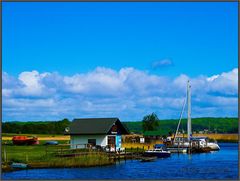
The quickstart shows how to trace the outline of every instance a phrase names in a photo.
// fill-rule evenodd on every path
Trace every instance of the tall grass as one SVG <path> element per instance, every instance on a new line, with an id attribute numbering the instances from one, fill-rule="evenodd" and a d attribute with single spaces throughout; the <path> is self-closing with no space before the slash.
<path id="1" fill-rule="evenodd" d="M 135 149 L 137 148 L 147 150 L 145 149 L 150 149 L 154 148 L 154 145 L 157 144 L 162 144 L 163 142 L 159 140 L 155 141 L 150 142 L 152 143 L 122 143 L 122 147 L 129 149 L 131 148 Z"/>
<path id="2" fill-rule="evenodd" d="M 108 156 L 105 152 L 92 152 L 87 149 L 83 150 L 70 150 L 68 146 L 62 146 L 58 145 L 50 146 L 39 145 L 29 146 L 21 146 L 7 145 L 3 145 L 2 154 L 2 159 L 6 165 L 6 163 L 15 162 L 27 163 L 34 168 L 45 167 L 82 167 L 97 166 L 108 165 L 114 163 Z M 61 157 L 57 156 L 58 154 L 75 153 L 80 153 L 85 152 L 86 154 L 74 157 Z M 4 159 L 4 150 L 7 156 L 7 160 Z"/>
<path id="3" fill-rule="evenodd" d="M 94 154 L 90 154 L 86 155 L 69 159 L 70 158 L 65 158 L 60 161 L 60 159 L 58 159 L 54 158 L 55 161 L 51 162 L 51 161 L 48 163 L 53 164 L 51 163 L 56 164 L 61 165 L 61 164 L 66 166 L 66 165 L 75 167 L 76 166 L 96 166 L 107 165 L 113 163 L 113 160 L 110 160 L 108 156 L 103 154 L 99 154 L 93 155 Z"/>
<path id="4" fill-rule="evenodd" d="M 210 139 L 221 140 L 233 141 L 237 141 L 238 139 L 238 134 L 193 134 L 193 136 L 206 136 L 210 138 Z"/>
<path id="5" fill-rule="evenodd" d="M 30 166 L 35 167 L 77 167 L 83 167 L 100 166 L 112 164 L 114 163 L 113 160 L 109 159 L 109 157 L 105 154 L 86 154 L 88 155 L 83 155 L 75 157 L 61 157 L 49 156 L 44 159 L 42 159 L 37 162 L 29 162 Z"/>

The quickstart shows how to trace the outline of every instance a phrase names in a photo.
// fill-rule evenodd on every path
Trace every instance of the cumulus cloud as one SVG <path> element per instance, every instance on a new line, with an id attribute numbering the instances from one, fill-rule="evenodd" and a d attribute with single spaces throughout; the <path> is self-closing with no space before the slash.
<path id="1" fill-rule="evenodd" d="M 164 60 L 159 60 L 152 62 L 152 68 L 155 69 L 167 67 L 173 66 L 174 65 L 172 60 L 168 59 L 162 59 Z"/>
<path id="2" fill-rule="evenodd" d="M 210 91 L 215 92 L 223 92 L 226 94 L 232 95 L 236 95 L 238 91 L 238 69 L 236 68 L 229 72 L 224 72 L 218 75 L 210 76 L 212 77 L 208 78 L 209 86 Z"/>
<path id="3" fill-rule="evenodd" d="M 40 73 L 35 70 L 20 73 L 18 77 L 14 77 L 3 71 L 2 77 L 3 87 L 2 91 L 3 103 L 3 120 L 35 120 L 58 119 L 65 117 L 71 118 L 80 117 L 118 117 L 123 120 L 139 120 L 146 114 L 153 112 L 157 112 L 160 118 L 178 118 L 180 113 L 184 98 L 186 94 L 186 83 L 190 79 L 192 87 L 192 102 L 193 116 L 237 116 L 238 73 L 238 69 L 234 69 L 230 71 L 208 76 L 189 77 L 188 75 L 182 74 L 174 78 L 154 75 L 147 72 L 138 70 L 132 67 L 128 67 L 117 70 L 104 67 L 98 67 L 94 70 L 86 73 L 81 73 L 70 76 L 65 76 L 55 72 L 46 72 Z"/>
<path id="4" fill-rule="evenodd" d="M 126 74 L 128 70 L 125 70 L 125 74 L 120 71 L 119 73 L 113 70 L 101 67 L 97 67 L 94 71 L 86 74 L 77 74 L 73 76 L 69 77 L 69 76 L 64 77 L 63 80 L 66 86 L 66 90 L 70 92 L 77 93 L 90 94 L 99 95 L 117 95 L 122 92 L 125 88 L 123 84 L 125 75 Z"/>
<path id="5" fill-rule="evenodd" d="M 33 95 L 33 96 L 37 95 L 41 95 L 43 93 L 44 85 L 40 82 L 43 77 L 46 76 L 46 73 L 42 74 L 40 74 L 36 71 L 31 71 L 33 72 L 23 72 L 19 75 L 18 79 L 20 80 L 23 85 L 22 90 L 21 88 L 22 94 L 27 95 Z"/>

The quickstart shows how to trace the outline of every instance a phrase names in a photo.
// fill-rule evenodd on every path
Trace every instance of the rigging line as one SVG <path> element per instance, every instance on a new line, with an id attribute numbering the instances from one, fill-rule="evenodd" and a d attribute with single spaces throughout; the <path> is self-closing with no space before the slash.
<path id="1" fill-rule="evenodd" d="M 182 110 L 180 116 L 180 117 L 177 128 L 176 133 L 175 132 L 173 142 L 175 142 L 176 135 L 178 134 L 178 130 L 181 122 L 182 117 L 186 103 L 186 98 L 187 100 L 186 96 L 187 98 L 187 94 L 186 94 L 183 104 Z"/>

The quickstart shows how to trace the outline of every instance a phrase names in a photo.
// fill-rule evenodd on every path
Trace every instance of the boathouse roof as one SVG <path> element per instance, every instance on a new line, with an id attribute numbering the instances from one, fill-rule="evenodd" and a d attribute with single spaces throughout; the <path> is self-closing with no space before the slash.
<path id="1" fill-rule="evenodd" d="M 117 130 L 115 130 L 117 133 L 118 134 L 129 134 L 129 132 L 127 128 L 122 124 L 118 118 L 82 118 L 80 119 L 74 119 L 70 125 L 70 129 L 69 134 L 72 135 L 80 135 L 99 134 L 110 134 L 113 132 L 113 126 L 115 126 Z"/>

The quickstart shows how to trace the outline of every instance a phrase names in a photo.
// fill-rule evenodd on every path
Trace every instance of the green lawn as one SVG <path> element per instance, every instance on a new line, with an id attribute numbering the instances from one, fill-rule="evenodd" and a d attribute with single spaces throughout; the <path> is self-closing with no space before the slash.
<path id="1" fill-rule="evenodd" d="M 49 146 L 41 145 L 22 146 L 10 145 L 2 145 L 2 159 L 4 165 L 8 165 L 12 162 L 26 163 L 35 168 L 44 167 L 76 167 L 99 166 L 113 164 L 113 160 L 109 159 L 106 153 L 102 152 L 96 152 L 86 149 L 70 150 L 69 145 L 47 145 Z M 75 157 L 57 157 L 58 154 L 71 153 L 75 153 L 77 152 L 87 152 L 87 154 Z"/>
<path id="2" fill-rule="evenodd" d="M 36 161 L 44 159 L 44 157 L 54 152 L 60 151 L 61 149 L 65 149 L 69 148 L 69 146 L 55 145 L 48 146 L 42 145 L 21 146 L 11 145 L 2 145 L 2 157 L 5 162 L 4 154 L 4 150 L 6 150 L 6 153 L 7 161 L 23 162 L 27 162 Z"/>

